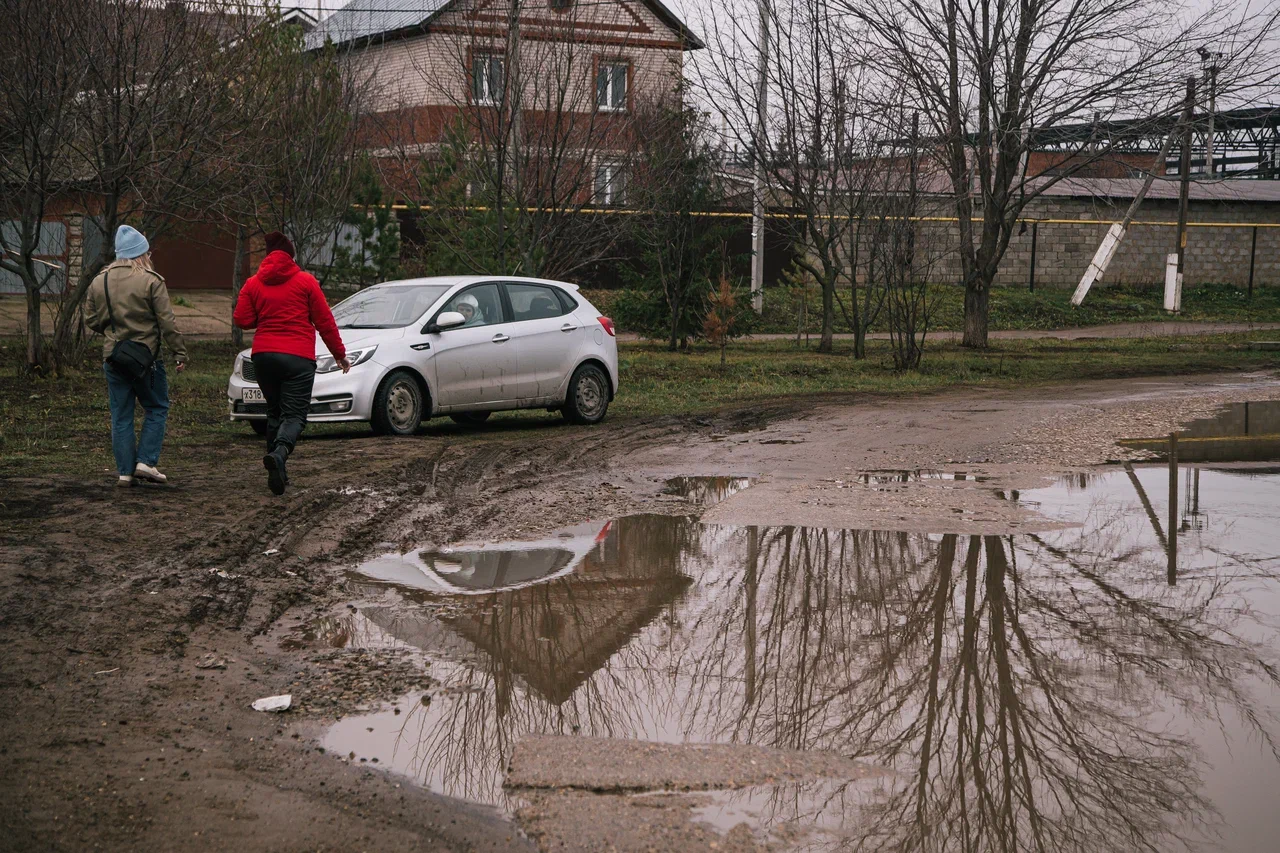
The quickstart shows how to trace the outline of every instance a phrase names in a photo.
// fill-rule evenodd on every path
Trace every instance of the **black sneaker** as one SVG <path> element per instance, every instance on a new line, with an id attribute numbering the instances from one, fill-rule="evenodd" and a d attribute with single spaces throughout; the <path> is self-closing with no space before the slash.
<path id="1" fill-rule="evenodd" d="M 268 484 L 272 493 L 277 496 L 284 495 L 288 481 L 283 457 L 274 453 L 263 456 L 263 464 L 268 472 Z"/>

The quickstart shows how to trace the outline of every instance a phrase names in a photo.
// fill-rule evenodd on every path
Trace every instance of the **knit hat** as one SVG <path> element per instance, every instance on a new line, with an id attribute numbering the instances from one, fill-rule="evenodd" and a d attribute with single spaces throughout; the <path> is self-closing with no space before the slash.
<path id="1" fill-rule="evenodd" d="M 277 231 L 273 231 L 265 236 L 265 246 L 267 253 L 275 251 L 283 251 L 291 257 L 295 257 L 295 250 L 294 246 L 287 236 L 281 232 Z"/>
<path id="2" fill-rule="evenodd" d="M 150 245 L 147 239 L 138 231 L 129 225 L 120 225 L 116 232 L 114 241 L 116 257 L 120 259 L 134 259 L 146 254 L 150 249 Z"/>

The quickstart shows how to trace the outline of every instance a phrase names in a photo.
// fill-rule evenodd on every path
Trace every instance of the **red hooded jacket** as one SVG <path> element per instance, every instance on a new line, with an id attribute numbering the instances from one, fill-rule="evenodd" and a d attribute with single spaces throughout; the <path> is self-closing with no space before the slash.
<path id="1" fill-rule="evenodd" d="M 313 360 L 316 356 L 315 335 L 317 330 L 329 351 L 337 359 L 345 358 L 346 351 L 333 316 L 316 279 L 301 269 L 285 251 L 272 251 L 264 258 L 257 273 L 245 282 L 233 314 L 235 324 L 244 329 L 256 329 L 252 351 L 290 354 Z"/>

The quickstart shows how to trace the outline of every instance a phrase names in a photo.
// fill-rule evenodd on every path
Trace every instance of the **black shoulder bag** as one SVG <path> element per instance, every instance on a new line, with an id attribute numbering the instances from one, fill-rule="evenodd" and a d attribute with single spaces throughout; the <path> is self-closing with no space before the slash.
<path id="1" fill-rule="evenodd" d="M 140 342 L 132 340 L 116 341 L 107 361 L 117 370 L 133 380 L 143 377 L 152 366 L 156 356 L 149 348 Z M 116 328 L 108 286 L 109 272 L 104 274 L 104 292 L 109 318 L 113 332 Z"/>

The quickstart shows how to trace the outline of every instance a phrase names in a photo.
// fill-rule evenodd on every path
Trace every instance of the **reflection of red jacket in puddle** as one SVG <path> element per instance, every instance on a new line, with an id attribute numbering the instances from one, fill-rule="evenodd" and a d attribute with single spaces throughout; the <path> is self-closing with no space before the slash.
<path id="1" fill-rule="evenodd" d="M 277 250 L 267 254 L 255 275 L 247 280 L 240 293 L 233 317 L 235 324 L 244 329 L 256 329 L 252 353 L 283 353 L 316 360 L 315 334 L 317 330 L 329 351 L 337 359 L 345 358 L 346 351 L 333 316 L 316 279 L 301 269 L 286 252 Z"/>

